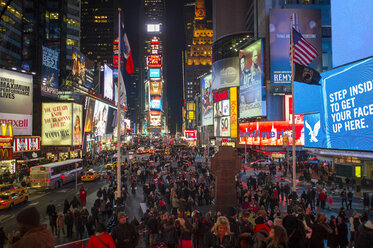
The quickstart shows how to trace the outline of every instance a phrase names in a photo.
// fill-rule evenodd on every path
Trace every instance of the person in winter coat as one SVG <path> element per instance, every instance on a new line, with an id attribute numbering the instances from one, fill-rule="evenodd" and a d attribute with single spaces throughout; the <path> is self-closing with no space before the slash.
<path id="1" fill-rule="evenodd" d="M 305 232 L 305 228 L 303 222 L 293 215 L 287 215 L 283 220 L 283 226 L 285 229 L 287 233 L 288 239 L 288 248 L 306 248 Z"/>
<path id="2" fill-rule="evenodd" d="M 120 213 L 118 217 L 119 219 L 119 223 L 112 231 L 112 237 L 117 247 L 135 248 L 137 245 L 139 239 L 139 235 L 135 229 L 131 224 L 127 223 L 128 216 L 124 213 Z"/>
<path id="3" fill-rule="evenodd" d="M 8 239 L 9 243 L 8 248 L 23 248 L 25 247 L 30 248 L 54 248 L 54 237 L 51 231 L 47 229 L 47 225 L 40 225 L 40 214 L 38 210 L 34 207 L 30 207 L 23 210 L 17 215 L 16 219 L 18 223 L 20 236 L 18 237 L 14 231 L 8 234 Z"/>
<path id="4" fill-rule="evenodd" d="M 147 224 L 147 226 L 149 233 L 149 242 L 151 246 L 156 244 L 157 240 L 157 236 L 160 230 L 160 224 L 158 219 L 155 213 L 149 220 Z"/>
<path id="5" fill-rule="evenodd" d="M 327 235 L 332 233 L 333 231 L 326 223 L 327 218 L 325 214 L 323 214 L 319 215 L 314 224 L 311 220 L 311 210 L 309 207 L 306 212 L 306 225 L 312 229 L 312 233 L 310 241 L 310 247 L 315 248 L 324 248 L 324 246 L 323 242 L 327 237 Z"/>
<path id="6" fill-rule="evenodd" d="M 272 226 L 267 240 L 265 241 L 263 246 L 261 247 L 264 248 L 287 248 L 287 244 L 288 238 L 286 231 L 282 226 Z"/>
<path id="7" fill-rule="evenodd" d="M 81 204 L 80 203 L 76 196 L 75 195 L 73 199 L 70 203 L 70 204 L 74 210 L 75 209 L 78 208 Z"/>
<path id="8" fill-rule="evenodd" d="M 341 248 L 346 248 L 346 247 L 348 244 L 348 228 L 342 216 L 338 216 L 337 219 L 338 237 L 338 243 L 340 247 Z"/>
<path id="9" fill-rule="evenodd" d="M 176 248 L 176 246 L 178 243 L 178 239 L 175 226 L 174 227 L 174 223 L 173 219 L 168 219 L 165 225 L 163 232 L 163 239 L 166 244 L 168 248 Z"/>
<path id="10" fill-rule="evenodd" d="M 86 204 L 87 191 L 84 189 L 83 185 L 80 190 L 80 195 L 81 205 L 83 206 L 87 205 Z"/>
<path id="11" fill-rule="evenodd" d="M 6 240 L 7 240 L 7 238 L 3 229 L 3 227 L 0 227 L 0 248 L 3 248 Z"/>
<path id="12" fill-rule="evenodd" d="M 338 246 L 338 240 L 339 236 L 337 223 L 337 219 L 333 216 L 331 216 L 330 222 L 328 224 L 333 231 L 331 232 L 333 233 L 329 233 L 327 239 L 327 245 L 331 248 L 337 248 Z"/>
<path id="13" fill-rule="evenodd" d="M 95 234 L 91 236 L 88 243 L 87 248 L 116 248 L 116 246 L 111 235 L 106 232 L 106 230 L 105 226 L 101 223 L 99 223 L 96 229 L 96 230 Z"/>
<path id="14" fill-rule="evenodd" d="M 61 229 L 62 231 L 65 236 L 65 232 L 64 225 L 65 227 L 64 217 L 62 213 L 59 213 L 56 221 L 57 229 L 57 235 L 59 239 L 60 235 Z"/>
<path id="15" fill-rule="evenodd" d="M 66 214 L 65 215 L 65 223 L 67 227 L 67 236 L 68 238 L 72 237 L 73 230 L 74 220 L 73 214 L 70 209 L 68 209 Z"/>
<path id="16" fill-rule="evenodd" d="M 70 209 L 70 204 L 68 200 L 66 198 L 64 202 L 64 207 L 63 214 L 65 215 L 66 214 L 68 209 Z"/>
<path id="17" fill-rule="evenodd" d="M 219 216 L 216 222 L 211 230 L 211 232 L 206 235 L 205 246 L 203 247 L 214 248 L 227 248 L 238 247 L 237 241 L 232 234 L 230 230 L 230 227 L 228 219 L 224 216 Z"/>
<path id="18" fill-rule="evenodd" d="M 357 239 L 356 246 L 358 248 L 373 248 L 373 224 L 370 220 L 366 222 L 366 223 L 359 226 L 359 235 Z"/>

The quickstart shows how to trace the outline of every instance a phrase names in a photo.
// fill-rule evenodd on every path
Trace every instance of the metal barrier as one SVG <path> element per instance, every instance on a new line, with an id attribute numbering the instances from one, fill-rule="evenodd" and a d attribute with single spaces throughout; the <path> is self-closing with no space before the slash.
<path id="1" fill-rule="evenodd" d="M 81 240 L 68 243 L 60 245 L 55 246 L 55 248 L 85 248 L 87 246 L 89 239 L 90 238 L 86 238 L 86 239 Z"/>

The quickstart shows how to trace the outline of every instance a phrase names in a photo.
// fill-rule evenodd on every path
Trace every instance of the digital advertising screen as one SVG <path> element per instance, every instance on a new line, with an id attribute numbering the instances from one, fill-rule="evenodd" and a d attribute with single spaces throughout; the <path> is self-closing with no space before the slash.
<path id="1" fill-rule="evenodd" d="M 197 139 L 197 130 L 184 130 L 184 140 L 187 141 L 196 141 Z"/>
<path id="2" fill-rule="evenodd" d="M 284 98 L 285 112 L 284 110 L 285 116 L 285 120 L 290 122 L 291 124 L 293 112 L 292 105 L 292 95 L 285 95 Z M 304 116 L 301 114 L 296 114 L 294 117 L 295 123 L 298 124 L 303 124 L 304 122 Z"/>
<path id="3" fill-rule="evenodd" d="M 82 117 L 82 105 L 74 103 L 73 104 L 73 111 L 72 115 L 73 119 L 73 146 L 78 146 L 82 145 L 82 136 L 83 132 L 82 125 L 83 120 Z"/>
<path id="4" fill-rule="evenodd" d="M 146 81 L 145 84 L 145 95 L 144 93 L 145 99 L 145 104 L 144 102 L 145 111 L 149 111 L 150 93 L 149 95 L 150 89 L 150 85 L 149 81 Z"/>
<path id="5" fill-rule="evenodd" d="M 150 116 L 150 126 L 155 127 L 161 126 L 161 117 L 160 115 L 158 116 Z"/>
<path id="6" fill-rule="evenodd" d="M 319 56 L 308 66 L 320 72 L 322 71 L 322 52 L 321 13 L 320 9 L 301 8 L 299 9 L 270 9 L 269 16 L 270 47 L 271 83 L 275 85 L 291 85 L 291 64 L 289 55 L 290 53 L 290 17 L 293 16 L 294 24 L 295 29 L 317 50 L 319 55 Z"/>
<path id="7" fill-rule="evenodd" d="M 58 63 L 59 59 L 59 52 L 56 50 L 54 50 L 44 46 L 42 46 L 42 79 L 43 85 L 57 89 L 58 89 L 59 83 L 58 84 L 59 76 L 59 67 Z"/>
<path id="8" fill-rule="evenodd" d="M 117 124 L 117 110 L 114 108 L 109 106 L 107 118 L 106 133 L 107 134 L 112 134 Z"/>
<path id="9" fill-rule="evenodd" d="M 66 103 L 61 102 L 57 103 L 42 103 L 42 146 L 68 146 L 72 145 L 73 118 L 73 107 L 72 103 Z"/>
<path id="10" fill-rule="evenodd" d="M 214 62 L 212 66 L 212 90 L 215 90 L 223 88 L 239 86 L 239 76 L 238 61 L 238 57 L 231 57 Z"/>
<path id="11" fill-rule="evenodd" d="M 322 73 L 322 82 L 323 104 L 321 111 L 321 124 L 325 126 L 326 148 L 335 149 L 362 150 L 367 150 L 371 151 L 373 148 L 373 82 L 373 57 L 366 59 L 344 66 Z M 318 139 L 319 136 L 314 136 Z"/>
<path id="12" fill-rule="evenodd" d="M 356 0 L 342 1 L 332 0 L 330 2 L 331 22 L 332 26 L 331 30 L 332 34 L 332 61 L 333 67 L 339 66 L 372 56 L 373 56 L 372 36 L 373 32 L 373 25 L 370 17 L 373 7 L 373 1 L 369 0 Z"/>
<path id="13" fill-rule="evenodd" d="M 155 110 L 161 110 L 161 99 L 156 99 L 154 98 L 150 100 L 150 109 Z"/>
<path id="14" fill-rule="evenodd" d="M 108 106 L 108 105 L 100 101 L 96 101 L 95 106 L 93 121 L 94 125 L 94 135 L 97 136 L 102 136 L 105 134 L 107 122 Z"/>
<path id="15" fill-rule="evenodd" d="M 315 113 L 313 114 L 308 114 L 304 115 L 304 126 L 305 142 L 304 146 L 306 147 L 315 148 L 326 148 L 325 130 L 325 126 L 321 124 L 320 113 Z"/>
<path id="16" fill-rule="evenodd" d="M 106 64 L 104 64 L 104 97 L 109 98 L 107 99 L 113 100 L 113 70 Z"/>
<path id="17" fill-rule="evenodd" d="M 212 88 L 211 90 L 212 84 L 212 74 L 207 75 L 201 79 L 201 83 L 202 103 L 202 126 L 213 125 L 213 101 Z"/>
<path id="18" fill-rule="evenodd" d="M 74 79 L 74 81 L 84 86 L 85 84 L 85 70 L 86 72 L 85 65 L 85 57 L 78 49 L 74 48 L 73 47 L 72 56 L 73 66 L 72 71 L 72 75 Z"/>
<path id="19" fill-rule="evenodd" d="M 161 81 L 150 81 L 150 95 L 161 95 L 162 91 L 162 85 Z"/>
<path id="20" fill-rule="evenodd" d="M 243 145 L 247 144 L 248 145 L 273 146 L 292 146 L 292 124 L 286 121 L 262 121 L 264 122 L 259 122 L 239 123 L 239 144 Z M 296 146 L 304 146 L 304 128 L 303 124 L 295 124 L 295 129 L 296 137 L 295 135 Z"/>
<path id="21" fill-rule="evenodd" d="M 97 101 L 89 97 L 88 104 L 86 112 L 85 125 L 84 131 L 87 133 L 89 133 L 93 131 L 93 118 L 95 107 L 95 102 Z"/>
<path id="22" fill-rule="evenodd" d="M 162 55 L 158 55 L 152 54 L 153 55 L 148 55 L 147 60 L 147 66 L 150 68 L 158 68 L 162 67 Z"/>
<path id="23" fill-rule="evenodd" d="M 32 125 L 33 103 L 33 79 L 32 75 L 30 75 L 0 68 L 0 123 L 12 123 L 13 133 L 15 135 L 32 135 Z"/>
<path id="24" fill-rule="evenodd" d="M 264 81 L 262 46 L 262 40 L 258 40 L 243 49 L 239 53 L 239 66 L 240 70 L 239 83 L 239 95 L 240 101 L 239 118 L 249 118 L 253 117 L 266 116 L 265 90 L 263 89 Z"/>
<path id="25" fill-rule="evenodd" d="M 148 73 L 149 71 L 149 78 L 152 79 L 159 79 L 161 76 L 161 69 L 159 68 L 149 68 Z"/>
<path id="26" fill-rule="evenodd" d="M 213 119 L 214 117 L 214 135 L 217 137 L 231 137 L 231 118 L 230 114 L 231 110 L 230 105 L 230 89 L 225 89 L 218 91 L 214 92 L 214 99 L 215 101 L 213 107 L 214 105 Z"/>

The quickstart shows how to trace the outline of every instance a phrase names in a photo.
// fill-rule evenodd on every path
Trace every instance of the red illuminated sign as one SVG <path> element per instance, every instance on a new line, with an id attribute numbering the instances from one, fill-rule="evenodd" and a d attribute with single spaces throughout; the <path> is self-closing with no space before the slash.
<path id="1" fill-rule="evenodd" d="M 264 121 L 262 122 L 239 123 L 239 144 L 255 145 L 266 146 L 279 146 L 292 145 L 292 125 L 287 121 Z M 295 124 L 296 140 L 296 146 L 304 146 L 304 124 Z"/>
<path id="2" fill-rule="evenodd" d="M 152 44 L 159 44 L 159 41 L 157 37 L 153 37 L 153 39 L 149 42 Z"/>
<path id="3" fill-rule="evenodd" d="M 18 137 L 14 138 L 14 143 L 13 148 L 14 152 L 21 152 L 36 151 L 40 150 L 40 137 L 38 136 L 28 136 L 26 137 Z"/>
<path id="4" fill-rule="evenodd" d="M 184 130 L 184 140 L 187 141 L 196 141 L 197 137 L 197 130 Z"/>
<path id="5" fill-rule="evenodd" d="M 293 111 L 292 106 L 292 96 L 290 95 L 285 95 L 285 120 L 290 122 L 291 124 Z M 300 114 L 298 116 L 297 113 L 294 117 L 296 125 L 297 124 L 304 124 L 304 116 Z"/>
<path id="6" fill-rule="evenodd" d="M 148 67 L 162 67 L 162 56 L 160 55 L 148 55 L 147 64 Z"/>
<path id="7" fill-rule="evenodd" d="M 229 97 L 228 90 L 224 89 L 220 91 L 215 93 L 214 96 L 214 101 L 216 102 L 230 98 Z"/>

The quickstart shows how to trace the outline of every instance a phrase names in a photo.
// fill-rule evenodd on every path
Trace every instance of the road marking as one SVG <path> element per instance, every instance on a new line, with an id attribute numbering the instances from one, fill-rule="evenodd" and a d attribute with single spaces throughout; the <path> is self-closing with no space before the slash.
<path id="1" fill-rule="evenodd" d="M 61 190 L 56 191 L 59 193 L 66 193 L 68 191 L 65 189 Z"/>
<path id="2" fill-rule="evenodd" d="M 30 204 L 29 205 L 29 206 L 33 206 L 39 204 L 39 202 L 34 202 Z"/>
<path id="3" fill-rule="evenodd" d="M 7 214 L 9 215 L 4 215 L 0 217 L 0 222 L 2 222 L 6 219 L 12 216 L 11 214 Z"/>

